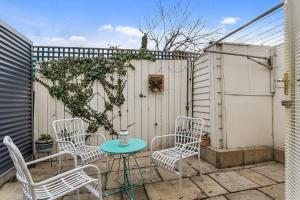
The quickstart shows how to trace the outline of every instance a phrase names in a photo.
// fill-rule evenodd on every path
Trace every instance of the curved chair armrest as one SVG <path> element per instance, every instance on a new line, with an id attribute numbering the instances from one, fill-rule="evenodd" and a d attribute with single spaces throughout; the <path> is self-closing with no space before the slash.
<path id="1" fill-rule="evenodd" d="M 175 134 L 167 134 L 169 135 L 156 136 L 152 139 L 150 148 L 151 152 L 152 155 L 152 152 L 153 144 L 156 139 L 166 137 L 175 136 Z"/>
<path id="2" fill-rule="evenodd" d="M 85 165 L 83 166 L 77 167 L 73 169 L 63 173 L 55 176 L 43 181 L 41 181 L 37 183 L 33 183 L 34 188 L 35 187 L 44 185 L 52 182 L 62 178 L 71 174 L 79 171 L 82 170 L 89 168 L 92 168 L 96 170 L 98 177 L 98 179 L 101 178 L 101 174 L 99 168 L 97 166 L 93 165 Z"/>
<path id="3" fill-rule="evenodd" d="M 103 141 L 106 142 L 106 138 L 104 134 L 99 132 L 97 132 L 93 134 L 87 134 L 85 135 L 94 136 L 98 136 L 102 137 Z"/>
<path id="4" fill-rule="evenodd" d="M 27 162 L 26 164 L 27 166 L 38 163 L 39 162 L 45 161 L 53 158 L 56 157 L 63 155 L 71 155 L 73 157 L 74 161 L 74 166 L 77 167 L 77 159 L 75 155 L 71 153 L 63 151 L 64 152 L 59 152 L 59 153 L 48 156 L 42 158 Z"/>
<path id="5" fill-rule="evenodd" d="M 181 156 L 179 157 L 182 157 L 182 154 L 185 149 L 188 145 L 195 144 L 199 144 L 200 146 L 201 139 L 197 140 L 199 141 L 187 143 L 183 145 L 180 149 L 180 154 Z"/>

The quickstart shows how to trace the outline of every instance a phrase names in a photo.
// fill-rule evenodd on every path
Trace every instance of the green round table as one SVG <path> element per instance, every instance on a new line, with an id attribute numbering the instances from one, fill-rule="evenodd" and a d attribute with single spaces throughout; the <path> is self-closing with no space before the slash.
<path id="1" fill-rule="evenodd" d="M 129 138 L 128 145 L 126 146 L 121 146 L 119 145 L 119 141 L 118 139 L 114 140 L 110 140 L 100 145 L 100 149 L 110 155 L 112 155 L 112 161 L 111 165 L 109 162 L 109 169 L 106 175 L 106 178 L 104 186 L 104 196 L 108 196 L 121 192 L 126 192 L 130 198 L 132 200 L 134 199 L 134 192 L 133 190 L 138 187 L 144 187 L 144 179 L 137 161 L 136 158 L 135 154 L 140 151 L 144 149 L 147 145 L 145 141 L 140 139 L 134 138 Z M 118 160 L 118 176 L 120 176 L 120 171 L 121 161 L 123 164 L 123 183 L 122 181 L 121 186 L 119 189 L 112 192 L 108 192 L 107 189 L 108 180 L 111 173 L 116 160 Z M 142 183 L 138 184 L 136 183 L 132 183 L 132 179 L 131 170 L 129 163 L 129 160 L 131 156 L 134 160 L 138 168 L 140 176 L 141 176 Z"/>

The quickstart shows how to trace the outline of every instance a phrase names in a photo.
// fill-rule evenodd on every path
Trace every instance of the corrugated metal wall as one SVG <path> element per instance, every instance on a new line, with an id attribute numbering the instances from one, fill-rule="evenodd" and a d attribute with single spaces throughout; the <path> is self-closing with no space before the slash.
<path id="1" fill-rule="evenodd" d="M 13 167 L 10 157 L 6 148 L 2 143 L 4 136 L 9 135 L 21 151 L 25 158 L 32 155 L 32 99 L 32 69 L 31 58 L 32 44 L 31 42 L 8 25 L 0 20 L 0 175 L 2 175 Z"/>

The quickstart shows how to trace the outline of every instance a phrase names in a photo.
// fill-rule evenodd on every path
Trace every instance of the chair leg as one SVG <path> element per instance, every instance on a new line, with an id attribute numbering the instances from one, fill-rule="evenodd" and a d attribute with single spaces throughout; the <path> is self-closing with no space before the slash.
<path id="1" fill-rule="evenodd" d="M 58 168 L 58 174 L 62 173 L 61 172 L 61 156 L 60 154 L 58 158 L 59 160 L 58 166 L 59 170 Z"/>
<path id="2" fill-rule="evenodd" d="M 150 182 L 154 181 L 153 180 L 153 175 L 152 162 L 152 158 L 150 154 Z"/>
<path id="3" fill-rule="evenodd" d="M 107 172 L 109 169 L 109 157 L 110 156 L 106 155 L 106 166 Z"/>
<path id="4" fill-rule="evenodd" d="M 201 165 L 200 152 L 198 154 L 198 163 L 199 167 L 198 165 L 199 169 L 199 176 L 202 177 Z"/>
<path id="5" fill-rule="evenodd" d="M 179 164 L 179 199 L 183 199 L 182 188 L 182 162 L 180 159 Z"/>

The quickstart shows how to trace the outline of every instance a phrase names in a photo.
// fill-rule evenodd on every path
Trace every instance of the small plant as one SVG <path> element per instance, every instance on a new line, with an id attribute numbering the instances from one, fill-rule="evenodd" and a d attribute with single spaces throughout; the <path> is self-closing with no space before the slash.
<path id="1" fill-rule="evenodd" d="M 207 133 L 201 136 L 201 138 L 202 142 L 201 140 L 201 145 L 204 146 L 209 146 L 210 144 L 210 138 L 208 134 Z"/>
<path id="2" fill-rule="evenodd" d="M 47 133 L 44 133 L 39 136 L 39 140 L 43 141 L 47 141 L 52 139 L 51 135 Z"/>
<path id="3" fill-rule="evenodd" d="M 149 75 L 149 82 L 148 80 L 149 85 L 149 89 L 153 92 L 162 92 L 164 88 L 164 76 L 162 75 Z"/>
<path id="4" fill-rule="evenodd" d="M 44 133 L 39 136 L 38 140 L 35 141 L 35 148 L 37 152 L 48 152 L 52 150 L 54 141 L 53 140 L 50 134 L 46 133 Z"/>

